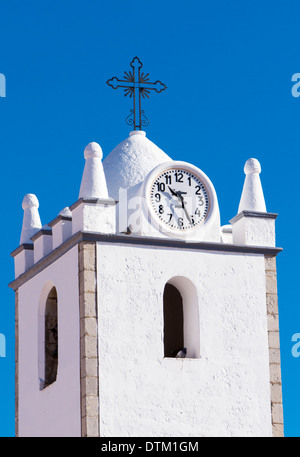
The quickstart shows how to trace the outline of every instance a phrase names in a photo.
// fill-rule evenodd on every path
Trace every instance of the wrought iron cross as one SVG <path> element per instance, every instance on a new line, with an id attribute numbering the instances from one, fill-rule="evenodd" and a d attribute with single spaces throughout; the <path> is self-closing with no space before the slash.
<path id="1" fill-rule="evenodd" d="M 149 122 L 141 108 L 141 98 L 150 97 L 150 90 L 155 90 L 158 94 L 168 87 L 159 80 L 154 83 L 149 82 L 149 73 L 145 74 L 141 73 L 142 63 L 138 57 L 135 57 L 130 64 L 133 70 L 128 72 L 124 72 L 124 79 L 122 80 L 115 77 L 108 80 L 106 83 L 114 89 L 120 88 L 124 88 L 125 96 L 133 97 L 133 109 L 130 110 L 130 114 L 126 119 L 127 125 L 134 125 L 134 130 L 141 130 L 143 126 L 147 126 Z"/>

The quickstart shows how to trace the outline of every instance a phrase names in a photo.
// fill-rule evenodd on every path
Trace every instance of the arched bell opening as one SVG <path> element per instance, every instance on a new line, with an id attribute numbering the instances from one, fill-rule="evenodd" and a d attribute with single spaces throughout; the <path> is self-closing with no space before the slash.
<path id="1" fill-rule="evenodd" d="M 199 358 L 200 354 L 199 314 L 198 300 L 196 288 L 190 280 L 186 278 L 178 276 L 173 278 L 167 282 L 164 289 L 163 300 L 164 336 L 164 357 Z"/>

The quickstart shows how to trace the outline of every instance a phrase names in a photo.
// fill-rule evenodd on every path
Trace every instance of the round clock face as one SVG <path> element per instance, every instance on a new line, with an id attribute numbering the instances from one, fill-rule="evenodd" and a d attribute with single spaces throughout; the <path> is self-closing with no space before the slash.
<path id="1" fill-rule="evenodd" d="M 151 208 L 159 222 L 173 230 L 184 231 L 198 226 L 204 222 L 209 212 L 209 195 L 205 186 L 196 173 L 180 168 L 169 168 L 160 173 L 154 180 L 150 188 L 150 196 Z"/>

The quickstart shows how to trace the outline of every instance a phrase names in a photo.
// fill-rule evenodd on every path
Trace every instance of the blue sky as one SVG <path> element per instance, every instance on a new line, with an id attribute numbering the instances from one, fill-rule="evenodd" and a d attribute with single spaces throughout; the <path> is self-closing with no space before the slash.
<path id="1" fill-rule="evenodd" d="M 40 213 L 43 225 L 53 219 L 61 209 L 77 200 L 84 163 L 83 150 L 88 142 L 95 141 L 101 145 L 105 156 L 121 141 L 127 137 L 130 129 L 125 122 L 132 102 L 106 85 L 106 80 L 115 75 L 121 77 L 135 55 L 139 56 L 153 81 L 159 79 L 168 86 L 167 90 L 146 100 L 143 107 L 150 122 L 146 130 L 149 138 L 174 159 L 191 162 L 203 170 L 211 179 L 218 195 L 222 224 L 226 224 L 237 212 L 244 179 L 243 166 L 248 157 L 256 157 L 261 162 L 262 170 L 261 178 L 268 211 L 280 214 L 276 222 L 277 244 L 285 249 L 277 258 L 280 319 L 283 397 L 286 436 L 300 436 L 299 396 L 300 359 L 292 356 L 292 335 L 300 332 L 300 309 L 298 295 L 300 249 L 298 240 L 299 216 L 298 206 L 300 151 L 300 99 L 291 96 L 292 75 L 300 71 L 299 32 L 300 5 L 298 1 L 223 1 L 133 0 L 108 2 L 93 0 L 0 1 L 0 72 L 6 76 L 7 98 L 0 98 L 1 208 L 1 281 L 0 332 L 6 336 L 7 353 L 5 358 L 0 358 L 0 436 L 14 436 L 14 293 L 6 286 L 14 277 L 13 261 L 9 253 L 18 246 L 22 221 L 22 198 L 27 193 L 35 193 L 40 201 Z"/>

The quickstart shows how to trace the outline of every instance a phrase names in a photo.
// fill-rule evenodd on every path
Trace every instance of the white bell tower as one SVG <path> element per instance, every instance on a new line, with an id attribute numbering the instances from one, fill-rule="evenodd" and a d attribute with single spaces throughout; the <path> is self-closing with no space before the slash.
<path id="1" fill-rule="evenodd" d="M 283 427 L 276 270 L 276 255 L 282 250 L 275 246 L 275 214 L 267 212 L 260 179 L 260 163 L 250 158 L 245 165 L 246 176 L 238 213 L 227 225 L 221 227 L 217 196 L 213 185 L 206 173 L 192 164 L 173 160 L 147 138 L 144 131 L 135 130 L 103 160 L 99 144 L 90 143 L 84 151 L 85 165 L 78 200 L 45 225 L 40 222 L 37 197 L 29 193 L 23 200 L 24 217 L 20 245 L 12 254 L 15 262 L 15 279 L 9 284 L 16 292 L 16 432 L 19 436 L 100 436 L 107 437 L 164 436 L 168 437 L 235 436 L 283 436 Z"/>

